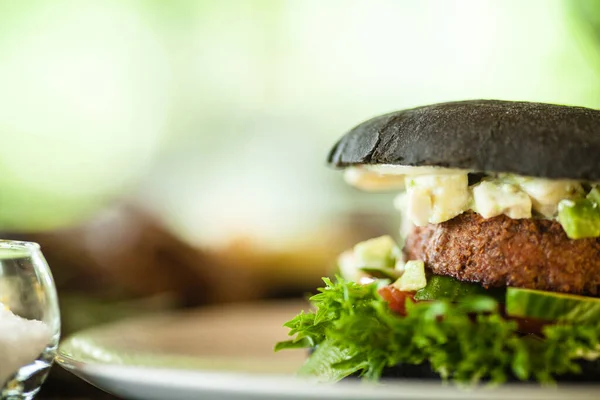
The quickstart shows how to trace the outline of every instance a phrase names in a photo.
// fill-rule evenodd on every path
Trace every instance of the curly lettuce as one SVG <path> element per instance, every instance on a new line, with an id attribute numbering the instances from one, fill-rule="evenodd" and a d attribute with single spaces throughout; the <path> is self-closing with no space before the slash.
<path id="1" fill-rule="evenodd" d="M 337 278 L 336 283 L 324 277 L 325 287 L 309 299 L 315 311 L 300 314 L 285 324 L 292 339 L 276 344 L 275 351 L 292 348 L 314 348 L 313 352 L 298 374 L 316 377 L 322 381 L 337 381 L 351 375 L 357 375 L 367 380 L 378 380 L 386 367 L 392 367 L 400 363 L 417 365 L 427 361 L 443 379 L 472 385 L 482 380 L 497 384 L 504 382 L 511 374 L 522 380 L 534 379 L 540 382 L 551 382 L 556 375 L 581 372 L 576 360 L 584 356 L 594 354 L 599 349 L 600 322 L 589 325 L 548 325 L 543 328 L 544 339 L 518 333 L 516 322 L 502 318 L 496 299 L 486 296 L 472 296 L 459 303 L 440 301 L 407 303 L 407 315 L 403 317 L 392 312 L 377 292 L 382 282 L 363 285 Z"/>

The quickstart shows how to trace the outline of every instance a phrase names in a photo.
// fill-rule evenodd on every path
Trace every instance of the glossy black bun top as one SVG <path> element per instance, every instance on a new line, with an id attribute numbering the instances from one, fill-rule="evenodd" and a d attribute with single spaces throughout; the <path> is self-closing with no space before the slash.
<path id="1" fill-rule="evenodd" d="M 490 100 L 472 100 L 436 104 L 396 112 L 376 117 L 357 126 L 340 139 L 329 154 L 328 161 L 332 166 L 341 167 L 360 164 L 391 164 L 413 166 L 439 166 L 485 172 L 506 172 L 529 176 L 600 181 L 600 111 L 586 108 L 537 103 Z"/>

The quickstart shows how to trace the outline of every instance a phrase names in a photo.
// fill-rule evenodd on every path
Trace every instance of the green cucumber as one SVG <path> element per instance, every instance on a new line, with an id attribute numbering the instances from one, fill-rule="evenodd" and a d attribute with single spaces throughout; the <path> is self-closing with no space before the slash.
<path id="1" fill-rule="evenodd" d="M 435 275 L 431 275 L 427 280 L 427 285 L 415 293 L 415 300 L 446 300 L 454 302 L 458 302 L 465 297 L 485 295 L 490 296 L 504 303 L 504 298 L 505 288 L 497 288 L 487 289 L 477 283 L 463 282 L 447 276 Z"/>
<path id="2" fill-rule="evenodd" d="M 584 323 L 598 323 L 600 320 L 600 298 L 595 298 L 569 294 L 549 292 L 529 289 L 509 287 L 506 294 L 506 311 L 508 315 L 516 317 L 541 319 L 543 320 L 560 321 Z"/>

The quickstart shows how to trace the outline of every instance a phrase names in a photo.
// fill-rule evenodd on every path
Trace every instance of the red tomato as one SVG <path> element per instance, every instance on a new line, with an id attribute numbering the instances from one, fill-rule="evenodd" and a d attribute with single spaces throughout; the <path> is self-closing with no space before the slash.
<path id="1" fill-rule="evenodd" d="M 414 301 L 414 293 L 408 292 L 403 292 L 399 290 L 393 286 L 390 285 L 380 288 L 378 292 L 383 299 L 388 302 L 390 309 L 400 315 L 405 316 L 406 314 L 406 299 L 408 298 Z"/>

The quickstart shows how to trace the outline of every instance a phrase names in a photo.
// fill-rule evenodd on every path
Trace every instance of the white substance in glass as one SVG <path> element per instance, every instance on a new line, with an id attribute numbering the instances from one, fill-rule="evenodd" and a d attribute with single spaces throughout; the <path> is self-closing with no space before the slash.
<path id="1" fill-rule="evenodd" d="M 25 319 L 17 316 L 7 309 L 0 302 L 0 387 L 4 385 L 8 379 L 22 367 L 27 365 L 35 361 L 49 343 L 51 336 L 51 332 L 47 325 L 41 321 Z"/>

